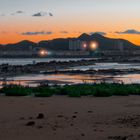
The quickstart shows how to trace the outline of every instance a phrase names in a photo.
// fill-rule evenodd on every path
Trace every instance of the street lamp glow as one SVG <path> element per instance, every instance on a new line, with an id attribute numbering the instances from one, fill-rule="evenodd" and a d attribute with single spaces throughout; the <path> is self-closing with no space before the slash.
<path id="1" fill-rule="evenodd" d="M 45 50 L 40 50 L 39 54 L 40 56 L 44 56 L 48 55 L 48 52 Z"/>
<path id="2" fill-rule="evenodd" d="M 92 41 L 90 44 L 90 49 L 92 50 L 96 50 L 98 47 L 98 43 L 96 41 Z"/>

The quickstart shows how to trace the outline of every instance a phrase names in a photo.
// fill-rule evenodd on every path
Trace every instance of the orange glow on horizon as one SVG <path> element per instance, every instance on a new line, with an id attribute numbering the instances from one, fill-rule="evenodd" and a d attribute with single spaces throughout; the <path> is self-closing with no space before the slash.
<path id="1" fill-rule="evenodd" d="M 89 11 L 93 9 L 92 6 L 86 10 L 81 10 L 81 9 L 76 12 L 72 11 L 68 12 L 65 8 L 62 10 L 66 10 L 66 13 L 58 13 L 53 17 L 49 18 L 49 17 L 36 18 L 32 17 L 26 15 L 26 11 L 24 16 L 7 16 L 1 17 L 2 19 L 0 25 L 0 44 L 3 44 L 16 43 L 23 40 L 29 40 L 34 42 L 38 42 L 44 40 L 51 40 L 56 38 L 60 38 L 77 37 L 81 34 L 85 32 L 87 33 L 99 31 L 107 33 L 107 37 L 114 38 L 120 38 L 128 40 L 133 43 L 139 45 L 140 45 L 140 35 L 136 35 L 118 34 L 114 33 L 117 31 L 124 31 L 132 28 L 138 30 L 136 31 L 140 31 L 139 22 L 140 24 L 140 18 L 130 15 L 127 14 L 125 17 L 120 15 L 121 13 L 118 9 L 115 12 L 111 7 L 112 12 L 114 11 L 114 14 L 110 12 L 108 10 L 103 12 L 102 14 L 100 10 L 99 9 L 99 13 L 93 14 L 89 14 Z M 45 32 L 50 31 L 54 32 L 52 34 L 36 35 L 22 35 L 22 33 L 29 32 L 39 32 L 43 31 Z M 80 8 L 80 6 L 78 2 L 78 7 L 75 9 Z M 66 31 L 66 33 L 62 33 L 61 31 Z M 58 12 L 61 12 L 60 8 Z M 63 9 L 63 5 L 62 3 L 62 7 Z M 103 15 L 107 14 L 107 16 Z M 113 15 L 115 14 L 116 16 Z"/>
<path id="2" fill-rule="evenodd" d="M 6 33 L 1 35 L 0 33 L 0 44 L 4 44 L 15 43 L 19 42 L 23 40 L 27 40 L 32 41 L 37 43 L 38 42 L 44 40 L 50 40 L 58 38 L 62 38 L 77 37 L 83 33 L 78 33 L 78 32 L 76 33 L 72 33 L 64 34 L 56 33 L 49 35 L 30 35 L 26 36 L 18 34 L 12 33 L 10 34 Z M 116 38 L 116 39 L 118 38 L 125 39 L 137 45 L 140 45 L 140 38 L 139 40 L 140 35 L 125 35 L 124 33 L 124 35 L 109 33 L 111 34 L 107 34 L 107 37 L 112 38 Z"/>

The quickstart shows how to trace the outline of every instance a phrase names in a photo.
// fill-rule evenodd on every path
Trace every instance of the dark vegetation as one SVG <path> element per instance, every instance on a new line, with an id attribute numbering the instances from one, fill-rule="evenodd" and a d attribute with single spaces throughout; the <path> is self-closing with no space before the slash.
<path id="1" fill-rule="evenodd" d="M 32 93 L 32 89 L 31 88 L 18 85 L 7 85 L 9 86 L 4 86 L 0 91 L 0 92 L 5 94 L 7 96 L 27 96 L 31 94 Z"/>
<path id="2" fill-rule="evenodd" d="M 71 97 L 91 96 L 100 97 L 120 96 L 139 95 L 140 95 L 140 85 L 138 84 L 131 84 L 127 85 L 121 84 L 110 84 L 102 83 L 100 84 L 84 84 L 74 85 L 56 86 L 47 86 L 47 85 L 35 87 L 27 87 L 16 85 L 4 86 L 0 91 L 0 93 L 5 95 L 8 96 L 29 96 L 42 97 L 50 97 L 54 95 L 65 95 Z"/>

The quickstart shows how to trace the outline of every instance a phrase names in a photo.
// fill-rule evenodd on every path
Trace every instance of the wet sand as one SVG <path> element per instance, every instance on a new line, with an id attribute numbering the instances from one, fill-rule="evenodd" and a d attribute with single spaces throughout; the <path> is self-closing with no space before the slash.
<path id="1" fill-rule="evenodd" d="M 140 96 L 117 97 L 99 98 L 92 97 L 72 98 L 64 96 L 56 96 L 48 98 L 22 97 L 10 97 L 0 96 L 0 140 L 62 140 L 140 140 Z"/>

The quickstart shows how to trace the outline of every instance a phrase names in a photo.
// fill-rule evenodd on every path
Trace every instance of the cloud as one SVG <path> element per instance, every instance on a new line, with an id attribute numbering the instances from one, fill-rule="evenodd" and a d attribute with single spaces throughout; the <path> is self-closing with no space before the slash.
<path id="1" fill-rule="evenodd" d="M 55 16 L 50 12 L 49 13 L 45 12 L 39 12 L 34 14 L 31 16 L 36 17 L 40 17 L 47 16 L 47 15 L 51 17 Z"/>
<path id="2" fill-rule="evenodd" d="M 18 10 L 20 11 L 16 11 L 17 14 L 21 14 L 25 12 Z"/>
<path id="3" fill-rule="evenodd" d="M 101 35 L 106 35 L 108 33 L 102 32 L 90 32 L 89 34 L 91 35 L 97 33 Z"/>
<path id="4" fill-rule="evenodd" d="M 128 30 L 121 32 L 116 32 L 114 33 L 121 34 L 135 34 L 140 35 L 140 31 L 138 31 L 134 29 L 128 29 Z"/>
<path id="5" fill-rule="evenodd" d="M 49 13 L 49 16 L 53 17 L 54 15 L 51 13 Z"/>
<path id="6" fill-rule="evenodd" d="M 45 32 L 47 31 L 41 31 L 39 32 L 24 32 L 20 34 L 25 35 L 49 35 L 54 34 L 52 33 L 54 32 L 50 31 Z"/>
<path id="7" fill-rule="evenodd" d="M 68 34 L 70 32 L 66 31 L 60 31 L 60 33 L 64 34 Z"/>
<path id="8" fill-rule="evenodd" d="M 16 11 L 16 12 L 9 14 L 13 16 L 19 14 L 23 14 L 25 12 L 21 11 Z M 0 14 L 0 16 L 6 16 L 6 14 Z"/>
<path id="9" fill-rule="evenodd" d="M 39 12 L 32 15 L 34 17 L 40 17 L 47 16 L 47 13 L 45 12 Z"/>
<path id="10" fill-rule="evenodd" d="M 10 14 L 12 15 L 23 14 L 25 12 L 20 10 L 18 11 L 17 11 L 13 13 Z"/>

